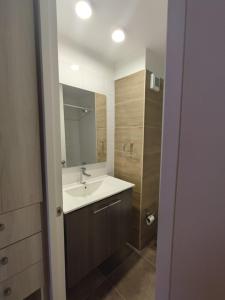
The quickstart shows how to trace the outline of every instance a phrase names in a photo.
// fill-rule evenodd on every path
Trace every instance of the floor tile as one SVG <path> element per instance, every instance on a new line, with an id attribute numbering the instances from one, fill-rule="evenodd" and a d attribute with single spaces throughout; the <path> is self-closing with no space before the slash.
<path id="1" fill-rule="evenodd" d="M 100 266 L 99 265 L 99 270 L 107 277 L 125 261 L 126 261 L 129 256 L 134 252 L 132 248 L 130 246 L 126 245 L 125 245 L 118 251 L 108 259 Z"/>
<path id="2" fill-rule="evenodd" d="M 152 264 L 154 265 L 152 266 L 156 266 L 156 242 L 154 241 L 152 242 L 142 250 L 137 252 L 143 257 L 143 258 L 147 260 Z"/>
<path id="3" fill-rule="evenodd" d="M 131 247 L 126 245 L 97 269 L 87 276 L 70 294 L 67 300 L 155 300 L 155 272 L 156 250 L 156 243 L 152 241 L 146 248 L 141 251 L 135 250 Z"/>
<path id="4" fill-rule="evenodd" d="M 124 298 L 121 298 L 121 297 L 115 289 L 113 289 L 110 293 L 100 300 L 124 300 Z"/>
<path id="5" fill-rule="evenodd" d="M 109 279 L 114 286 L 125 299 L 134 300 L 155 300 L 155 268 L 149 263 L 144 259 L 140 257 L 137 253 L 133 253 L 109 278 Z"/>
<path id="6" fill-rule="evenodd" d="M 92 296 L 87 299 L 89 300 L 125 300 L 118 292 L 113 286 L 110 281 L 106 280 L 92 295 Z"/>
<path id="7" fill-rule="evenodd" d="M 106 281 L 106 277 L 97 269 L 96 269 L 92 272 L 86 277 L 76 286 L 67 293 L 67 300 L 85 300 L 89 297 Z"/>

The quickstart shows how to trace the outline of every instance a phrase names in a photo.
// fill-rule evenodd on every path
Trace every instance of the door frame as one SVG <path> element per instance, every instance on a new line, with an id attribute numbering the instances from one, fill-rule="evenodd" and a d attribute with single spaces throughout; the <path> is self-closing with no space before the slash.
<path id="1" fill-rule="evenodd" d="M 39 53 L 42 82 L 42 110 L 41 115 L 43 132 L 44 156 L 45 190 L 45 195 L 47 214 L 47 236 L 48 246 L 49 268 L 49 292 L 51 300 L 66 300 L 65 268 L 64 233 L 63 213 L 57 215 L 57 207 L 63 208 L 62 191 L 62 178 L 61 155 L 60 124 L 59 80 L 58 63 L 57 21 L 56 4 L 56 0 L 38 0 L 37 13 L 39 26 L 38 31 Z"/>
<path id="2" fill-rule="evenodd" d="M 64 234 L 63 215 L 58 217 L 56 211 L 56 207 L 62 207 L 62 174 L 61 165 L 60 120 L 59 85 L 58 62 L 57 23 L 56 4 L 56 0 L 39 0 L 40 44 L 41 51 L 40 55 L 42 63 L 42 74 L 43 84 L 42 88 L 43 104 L 43 124 L 45 152 L 46 199 L 47 203 L 48 240 L 49 256 L 50 280 L 50 298 L 53 300 L 66 300 L 65 270 L 64 247 Z M 174 221 L 174 215 L 178 161 L 179 149 L 181 105 L 183 72 L 184 49 L 186 14 L 186 4 L 187 0 L 168 0 L 167 56 L 166 66 L 165 87 L 163 121 L 163 134 L 160 196 L 159 219 L 157 260 L 157 275 L 156 300 L 170 300 L 170 293 L 171 262 Z"/>

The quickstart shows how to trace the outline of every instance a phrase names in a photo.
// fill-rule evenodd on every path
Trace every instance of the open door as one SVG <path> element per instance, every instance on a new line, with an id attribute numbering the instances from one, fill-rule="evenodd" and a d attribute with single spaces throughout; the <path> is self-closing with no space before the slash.
<path id="1" fill-rule="evenodd" d="M 224 74 L 225 66 L 225 40 L 224 36 L 225 20 L 225 1 L 198 0 L 169 0 L 166 85 L 165 92 L 161 187 L 159 219 L 159 233 L 157 263 L 157 300 L 200 300 L 225 299 L 225 287 L 224 283 L 225 273 L 225 189 L 224 183 L 225 173 L 225 140 L 224 136 L 225 120 L 225 78 Z"/>

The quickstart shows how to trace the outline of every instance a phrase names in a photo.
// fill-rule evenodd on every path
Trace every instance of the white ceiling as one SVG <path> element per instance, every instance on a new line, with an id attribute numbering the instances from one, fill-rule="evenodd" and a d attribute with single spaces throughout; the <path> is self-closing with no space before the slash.
<path id="1" fill-rule="evenodd" d="M 166 42 L 167 3 L 167 0 L 92 0 L 93 14 L 89 20 L 81 20 L 75 14 L 74 7 L 77 0 L 57 0 L 58 20 L 58 32 L 59 36 L 65 38 L 82 48 L 95 54 L 113 64 L 140 56 L 147 47 L 161 60 L 164 61 Z M 119 45 L 114 43 L 111 38 L 112 31 L 118 27 L 124 28 L 126 34 L 126 38 L 125 42 Z"/>

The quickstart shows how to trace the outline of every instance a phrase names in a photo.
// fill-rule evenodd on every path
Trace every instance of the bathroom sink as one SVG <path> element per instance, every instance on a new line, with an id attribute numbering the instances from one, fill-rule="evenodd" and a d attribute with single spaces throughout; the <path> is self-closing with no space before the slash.
<path id="1" fill-rule="evenodd" d="M 131 188 L 135 185 L 134 184 L 121 180 L 111 176 L 103 176 L 90 180 L 89 180 L 84 184 L 76 183 L 63 186 L 63 208 L 64 214 L 68 213 L 75 210 L 79 209 L 90 204 L 101 200 Z"/>
<path id="2" fill-rule="evenodd" d="M 98 181 L 96 182 L 88 183 L 81 185 L 83 186 L 74 187 L 70 189 L 69 189 L 65 192 L 67 193 L 71 196 L 76 198 L 75 199 L 78 197 L 86 197 L 95 193 L 100 189 L 102 184 L 103 184 L 103 181 Z"/>

